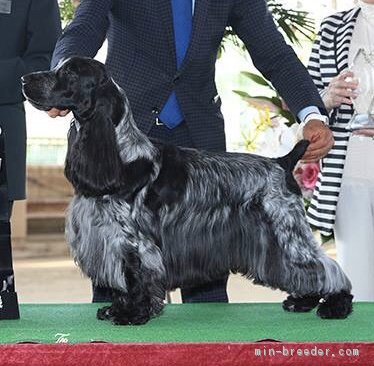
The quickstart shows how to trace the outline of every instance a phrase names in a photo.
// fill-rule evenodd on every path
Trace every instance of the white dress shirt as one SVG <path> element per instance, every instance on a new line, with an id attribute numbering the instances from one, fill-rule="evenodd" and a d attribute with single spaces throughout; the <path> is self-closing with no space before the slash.
<path id="1" fill-rule="evenodd" d="M 358 5 L 360 6 L 361 10 L 357 18 L 353 33 L 349 51 L 348 64 L 351 66 L 355 56 L 360 48 L 363 48 L 367 53 L 374 52 L 374 4 L 369 4 L 362 2 L 364 1 L 359 0 Z"/>

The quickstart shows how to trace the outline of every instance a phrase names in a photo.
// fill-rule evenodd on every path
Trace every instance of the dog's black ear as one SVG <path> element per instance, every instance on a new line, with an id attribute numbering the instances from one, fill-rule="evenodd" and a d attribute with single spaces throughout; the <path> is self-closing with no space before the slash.
<path id="1" fill-rule="evenodd" d="M 96 93 L 94 97 L 96 101 L 96 108 L 102 110 L 102 113 L 106 113 L 114 126 L 117 126 L 121 121 L 124 116 L 125 110 L 123 97 L 118 88 L 111 79 L 108 79 L 102 87 L 98 88 L 95 92 Z"/>
<path id="2" fill-rule="evenodd" d="M 95 88 L 103 86 L 112 80 L 104 64 L 94 59 L 90 59 L 86 66 L 88 66 L 90 71 L 89 73 L 94 76 L 95 79 L 97 84 Z"/>
<path id="3" fill-rule="evenodd" d="M 109 115 L 104 115 L 99 113 L 91 120 L 83 124 L 78 133 L 72 125 L 73 131 L 69 131 L 68 150 L 65 165 L 65 174 L 67 178 L 73 185 L 77 193 L 90 197 L 111 194 L 121 195 L 125 199 L 132 200 L 137 193 L 148 183 L 153 172 L 153 162 L 145 158 L 141 158 L 129 163 L 124 163 L 120 156 L 115 132 L 115 128 Z"/>
<path id="4" fill-rule="evenodd" d="M 96 196 L 117 193 L 121 188 L 122 164 L 118 149 L 114 127 L 109 118 L 101 114 L 98 114 L 88 122 L 83 124 L 80 129 L 78 135 L 69 147 L 65 167 L 65 175 L 79 193 L 89 196 Z"/>
<path id="5" fill-rule="evenodd" d="M 100 73 L 99 80 L 99 87 L 105 86 L 109 81 L 110 83 L 110 78 L 105 69 Z"/>

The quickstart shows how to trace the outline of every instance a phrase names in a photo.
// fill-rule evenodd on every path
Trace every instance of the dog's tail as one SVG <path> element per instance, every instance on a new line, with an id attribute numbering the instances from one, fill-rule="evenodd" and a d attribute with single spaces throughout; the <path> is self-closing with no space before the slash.
<path id="1" fill-rule="evenodd" d="M 287 172 L 292 172 L 294 169 L 297 163 L 301 158 L 304 154 L 310 143 L 308 140 L 300 140 L 294 147 L 291 152 L 284 156 L 276 159 L 277 163 Z"/>

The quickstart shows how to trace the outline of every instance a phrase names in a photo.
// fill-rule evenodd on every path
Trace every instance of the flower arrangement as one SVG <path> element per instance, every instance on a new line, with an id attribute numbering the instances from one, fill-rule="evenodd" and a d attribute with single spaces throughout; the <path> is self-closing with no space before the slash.
<path id="1" fill-rule="evenodd" d="M 257 113 L 257 117 L 253 118 L 246 117 L 241 127 L 241 133 L 243 140 L 244 148 L 248 151 L 271 157 L 282 156 L 292 149 L 297 140 L 298 124 L 285 103 L 271 84 L 261 76 L 248 72 L 240 73 L 246 78 L 248 78 L 260 86 L 264 86 L 270 90 L 271 96 L 252 96 L 245 92 L 236 90 L 234 92 L 240 96 L 252 110 L 254 109 Z M 294 171 L 294 176 L 302 192 L 307 207 L 312 197 L 313 191 L 316 185 L 320 169 L 318 163 L 299 163 Z"/>
<path id="2" fill-rule="evenodd" d="M 278 157 L 286 154 L 292 149 L 296 142 L 296 134 L 298 127 L 298 123 L 291 126 L 287 126 L 287 120 L 279 115 L 274 105 L 266 100 L 261 100 L 254 98 L 246 98 L 246 107 L 241 114 L 240 121 L 240 140 L 235 145 L 235 151 L 249 152 L 269 157 Z"/>
<path id="3" fill-rule="evenodd" d="M 247 98 L 247 105 L 256 111 L 257 116 L 250 118 L 247 115 L 244 122 L 241 127 L 242 146 L 244 150 L 261 155 L 272 157 L 276 157 L 284 155 L 290 151 L 296 143 L 297 139 L 298 124 L 294 124 L 287 126 L 287 120 L 278 114 L 273 105 L 269 101 Z M 307 208 L 309 204 L 318 179 L 318 175 L 320 171 L 320 167 L 318 163 L 307 163 L 299 162 L 294 171 L 294 177 L 300 188 Z M 249 119 L 252 122 L 248 123 Z"/>
<path id="4" fill-rule="evenodd" d="M 309 203 L 312 197 L 313 191 L 316 185 L 318 179 L 318 175 L 320 171 L 320 167 L 318 163 L 304 163 L 300 162 L 294 171 L 294 175 L 295 179 L 299 186 L 302 192 L 306 204 L 310 204 Z"/>
<path id="5" fill-rule="evenodd" d="M 241 135 L 243 139 L 245 150 L 251 152 L 256 152 L 258 149 L 258 141 L 261 134 L 268 129 L 272 127 L 272 123 L 270 115 L 270 110 L 267 106 L 257 105 L 255 107 L 258 114 L 257 118 L 255 117 L 252 121 L 252 128 L 245 129 L 242 125 L 241 131 Z"/>

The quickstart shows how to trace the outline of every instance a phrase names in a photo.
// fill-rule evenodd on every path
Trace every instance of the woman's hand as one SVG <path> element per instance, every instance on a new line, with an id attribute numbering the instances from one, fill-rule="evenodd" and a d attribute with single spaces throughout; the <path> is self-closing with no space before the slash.
<path id="1" fill-rule="evenodd" d="M 322 98 L 326 108 L 329 112 L 333 109 L 339 107 L 343 104 L 351 105 L 352 103 L 351 97 L 353 99 L 357 97 L 357 93 L 355 91 L 358 86 L 358 80 L 354 79 L 354 75 L 352 71 L 344 71 L 332 79 L 327 89 L 327 91 Z"/>
<path id="2" fill-rule="evenodd" d="M 51 108 L 47 113 L 50 117 L 55 118 L 59 116 L 61 117 L 65 117 L 70 111 L 71 110 L 60 110 L 56 108 Z"/>
<path id="3" fill-rule="evenodd" d="M 363 136 L 374 137 L 374 129 L 359 129 L 361 130 L 356 130 L 351 134 L 355 135 L 359 135 Z"/>

